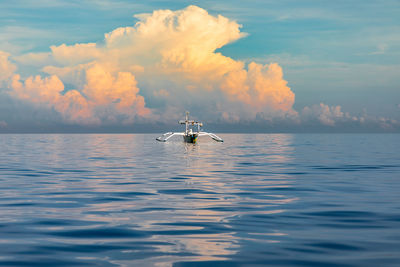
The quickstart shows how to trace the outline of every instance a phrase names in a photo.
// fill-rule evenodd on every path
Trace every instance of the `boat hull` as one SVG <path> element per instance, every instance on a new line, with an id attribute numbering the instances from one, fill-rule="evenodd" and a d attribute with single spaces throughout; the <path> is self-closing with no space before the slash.
<path id="1" fill-rule="evenodd" d="M 189 143 L 195 143 L 197 142 L 198 134 L 187 134 L 189 135 L 185 135 L 183 136 L 184 142 Z"/>

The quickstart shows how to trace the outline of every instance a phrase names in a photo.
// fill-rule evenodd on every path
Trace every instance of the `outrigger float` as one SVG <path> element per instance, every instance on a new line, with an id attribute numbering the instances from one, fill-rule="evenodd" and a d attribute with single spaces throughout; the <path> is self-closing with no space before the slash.
<path id="1" fill-rule="evenodd" d="M 183 136 L 183 138 L 184 142 L 189 143 L 196 143 L 199 136 L 208 136 L 212 138 L 214 140 L 218 142 L 223 142 L 223 139 L 212 133 L 204 132 L 201 131 L 201 127 L 203 126 L 203 123 L 192 120 L 189 120 L 189 112 L 186 112 L 186 116 L 185 120 L 180 120 L 179 123 L 181 124 L 185 124 L 185 132 L 168 132 L 159 137 L 156 138 L 156 140 L 161 142 L 165 142 L 169 139 L 174 136 Z M 193 129 L 193 128 L 198 128 L 194 130 Z"/>

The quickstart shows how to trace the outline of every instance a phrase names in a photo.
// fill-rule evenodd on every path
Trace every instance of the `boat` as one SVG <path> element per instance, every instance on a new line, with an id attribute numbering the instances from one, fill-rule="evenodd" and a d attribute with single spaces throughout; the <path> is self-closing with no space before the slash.
<path id="1" fill-rule="evenodd" d="M 203 136 L 208 136 L 212 138 L 214 140 L 218 142 L 223 142 L 223 139 L 212 133 L 201 131 L 201 127 L 203 126 L 203 123 L 192 120 L 189 120 L 189 112 L 186 112 L 186 115 L 185 120 L 181 120 L 180 119 L 179 124 L 185 124 L 185 132 L 169 132 L 165 133 L 159 137 L 156 138 L 156 140 L 161 142 L 165 142 L 174 136 L 183 136 L 183 138 L 184 142 L 189 143 L 197 143 L 198 137 Z"/>

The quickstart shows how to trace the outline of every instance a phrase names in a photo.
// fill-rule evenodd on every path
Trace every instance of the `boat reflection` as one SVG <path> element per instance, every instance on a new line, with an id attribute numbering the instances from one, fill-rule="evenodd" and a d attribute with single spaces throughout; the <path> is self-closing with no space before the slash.
<path id="1" fill-rule="evenodd" d="M 169 184 L 168 188 L 175 188 L 162 191 L 164 200 L 174 205 L 174 213 L 164 220 L 168 222 L 172 232 L 187 231 L 191 233 L 196 232 L 200 234 L 166 235 L 161 238 L 174 246 L 159 247 L 160 251 L 167 252 L 179 251 L 183 250 L 195 254 L 195 257 L 185 257 L 185 261 L 198 261 L 225 260 L 233 257 L 241 248 L 242 244 L 247 243 L 252 240 L 259 242 L 276 243 L 288 234 L 279 231 L 279 224 L 266 233 L 265 229 L 257 227 L 251 227 L 251 223 L 244 221 L 245 218 L 259 215 L 266 216 L 285 212 L 285 205 L 298 200 L 298 198 L 282 193 L 288 191 L 276 189 L 290 189 L 293 184 L 293 178 L 286 174 L 293 150 L 291 146 L 292 135 L 257 135 L 241 140 L 244 135 L 223 135 L 225 143 L 200 142 L 196 144 L 186 144 L 182 142 L 171 143 L 161 148 L 165 154 L 179 154 L 179 160 L 182 167 L 177 175 L 185 183 Z M 193 226 L 200 227 L 193 230 Z"/>

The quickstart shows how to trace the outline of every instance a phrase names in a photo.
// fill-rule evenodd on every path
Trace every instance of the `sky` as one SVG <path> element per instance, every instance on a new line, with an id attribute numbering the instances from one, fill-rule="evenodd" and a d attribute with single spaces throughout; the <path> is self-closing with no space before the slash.
<path id="1" fill-rule="evenodd" d="M 221 132 L 400 132 L 400 16 L 400 2 L 396 0 L 374 1 L 365 0 L 341 1 L 252 0 L 248 1 L 181 1 L 41 0 L 2 0 L 0 4 L 0 133 L 15 132 L 150 132 L 178 130 L 177 120 L 181 119 L 188 110 L 193 117 L 204 122 L 206 130 Z"/>

